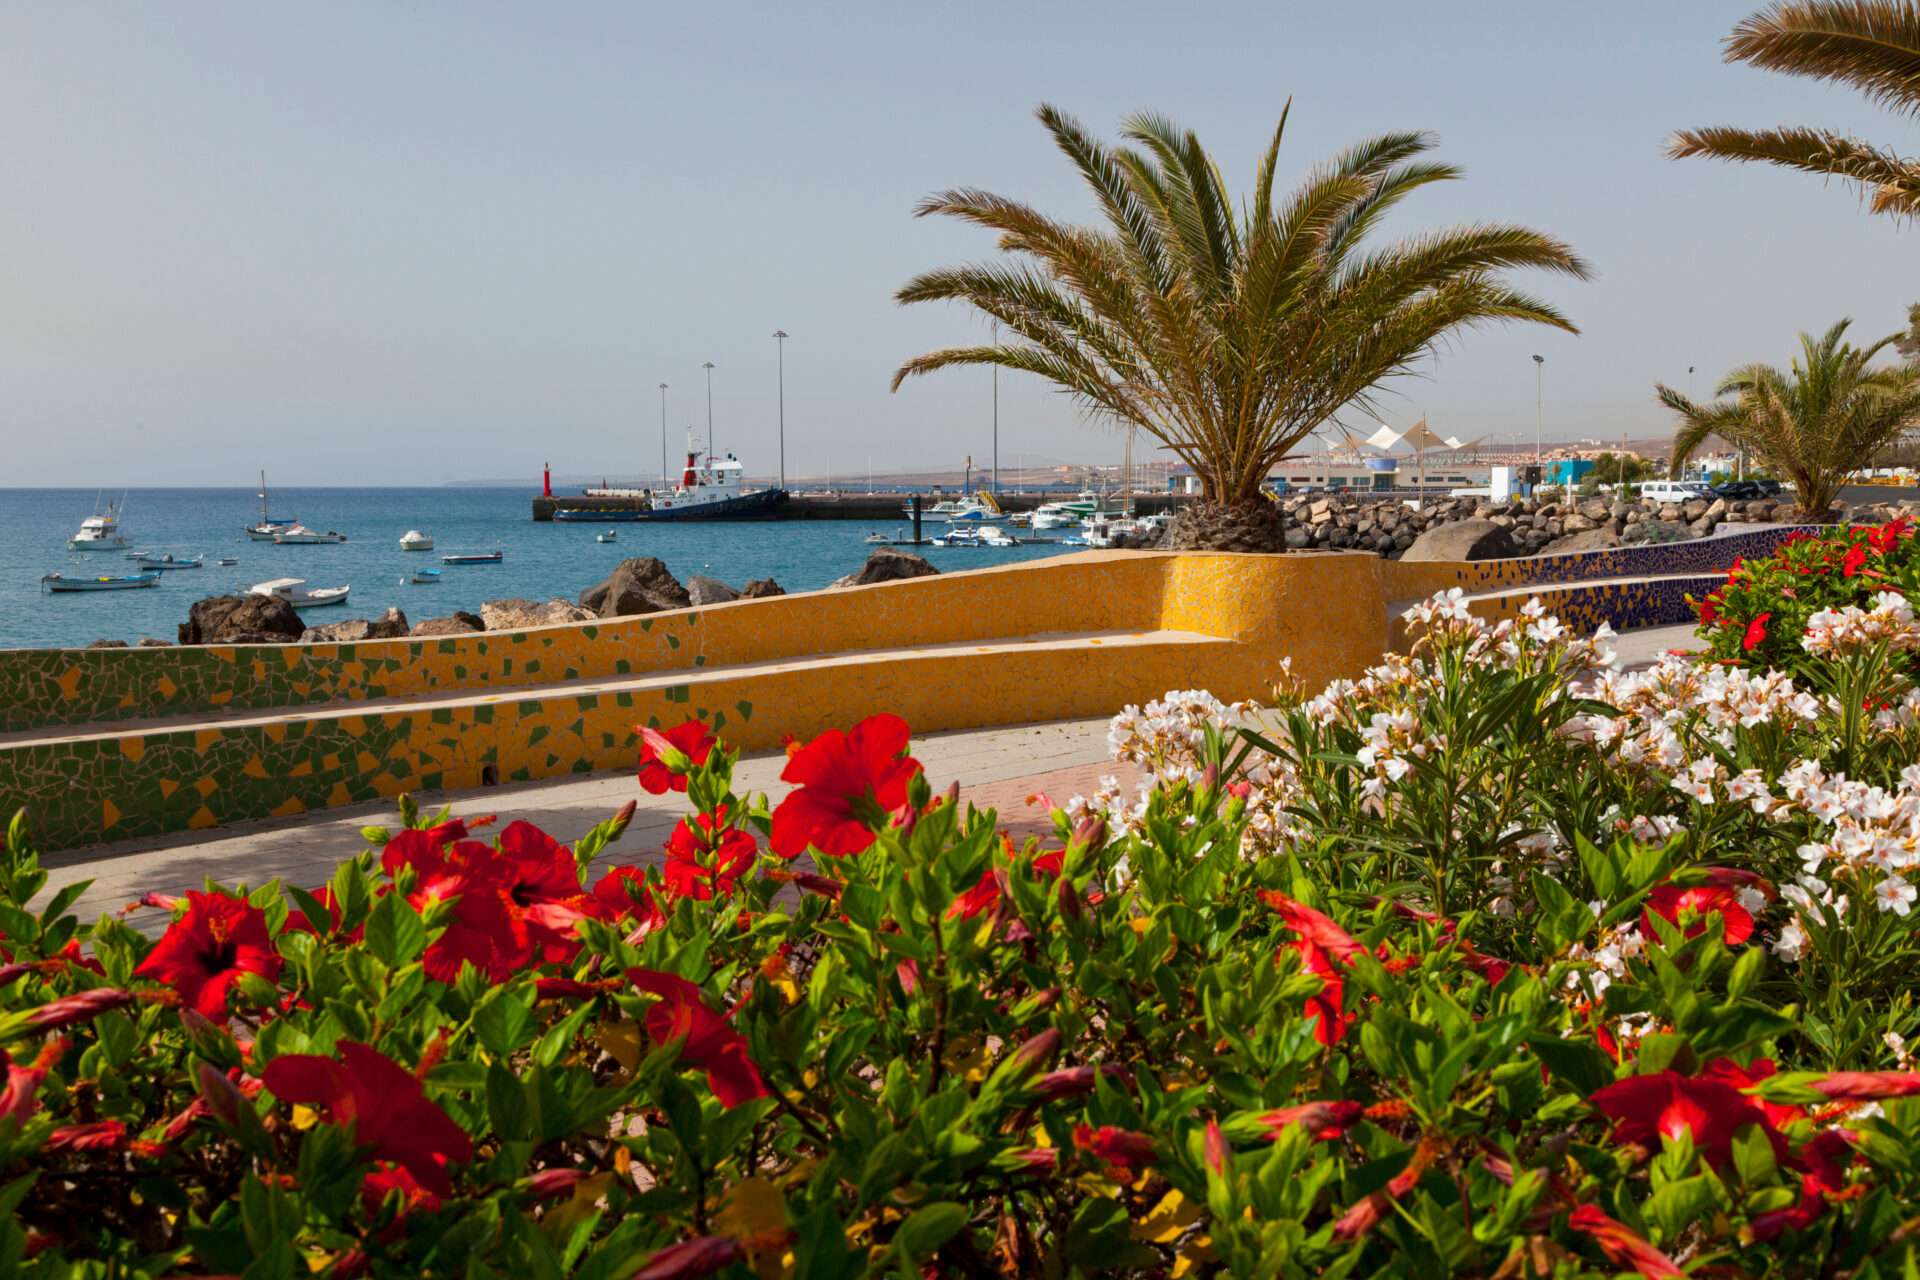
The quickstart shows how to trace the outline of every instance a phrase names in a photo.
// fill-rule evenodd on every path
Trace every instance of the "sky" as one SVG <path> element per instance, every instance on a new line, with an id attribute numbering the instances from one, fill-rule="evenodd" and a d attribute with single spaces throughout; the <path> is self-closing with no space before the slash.
<path id="1" fill-rule="evenodd" d="M 990 373 L 963 369 L 888 387 L 904 358 L 985 332 L 961 309 L 896 306 L 892 293 L 919 270 L 995 254 L 988 234 L 911 213 L 918 198 L 947 186 L 982 186 L 1078 221 L 1092 205 L 1032 115 L 1051 101 L 1109 137 L 1129 112 L 1157 110 L 1196 130 L 1237 192 L 1250 185 L 1258 153 L 1291 97 L 1282 184 L 1354 141 L 1388 129 L 1429 128 L 1466 179 L 1421 191 L 1397 210 L 1388 235 L 1481 218 L 1525 223 L 1570 242 L 1597 270 L 1593 282 L 1519 276 L 1582 329 L 1472 332 L 1384 403 L 1397 430 L 1424 414 L 1438 434 L 1534 433 L 1537 389 L 1547 439 L 1664 436 L 1672 425 L 1652 399 L 1656 379 L 1700 392 L 1737 363 L 1790 358 L 1797 333 L 1852 316 L 1862 337 L 1904 328 L 1920 231 L 1866 215 L 1853 193 L 1786 170 L 1665 159 L 1662 140 L 1679 126 L 1821 123 L 1909 152 L 1911 126 L 1845 91 L 1721 62 L 1720 43 L 1749 3 L 1474 3 L 1031 4 L 967 4 L 7 4 L 0 24 L 0 485 L 249 485 L 262 467 L 284 486 L 417 484 L 486 477 L 652 472 L 660 465 L 662 381 L 670 446 L 708 428 L 707 370 L 714 440 L 761 474 L 778 467 L 781 345 L 788 475 L 984 465 L 993 451 Z M 1117 461 L 1122 439 L 1033 379 L 999 378 L 999 456 Z"/>

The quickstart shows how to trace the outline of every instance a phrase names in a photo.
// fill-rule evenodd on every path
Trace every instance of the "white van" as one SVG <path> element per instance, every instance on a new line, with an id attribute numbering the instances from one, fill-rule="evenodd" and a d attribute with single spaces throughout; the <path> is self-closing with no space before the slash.
<path id="1" fill-rule="evenodd" d="M 1714 496 L 1704 483 L 1690 481 L 1659 480 L 1642 483 L 1638 487 L 1641 499 L 1669 503 L 1683 503 L 1700 497 L 1710 501 Z"/>

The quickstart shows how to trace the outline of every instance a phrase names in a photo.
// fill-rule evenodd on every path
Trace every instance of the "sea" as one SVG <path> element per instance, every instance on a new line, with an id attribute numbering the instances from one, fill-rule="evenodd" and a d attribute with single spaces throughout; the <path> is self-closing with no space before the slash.
<path id="1" fill-rule="evenodd" d="M 245 539 L 242 529 L 260 518 L 261 502 L 255 488 L 162 488 L 112 492 L 74 489 L 0 489 L 0 648 L 82 647 L 97 639 L 174 641 L 193 601 L 277 578 L 301 578 L 314 588 L 352 586 L 346 604 L 302 611 L 313 626 L 358 617 L 374 618 L 397 605 L 413 623 L 505 598 L 574 599 L 626 557 L 657 556 L 681 581 L 700 573 L 739 588 L 748 580 L 771 577 L 789 591 L 816 589 L 860 568 L 871 548 L 864 544 L 869 532 L 909 538 L 905 518 L 892 523 L 851 521 L 571 524 L 531 521 L 532 487 L 275 488 L 269 492 L 270 516 L 349 535 L 342 544 L 285 546 Z M 47 593 L 41 575 L 93 576 L 137 572 L 123 552 L 72 553 L 65 542 L 107 500 L 122 504 L 121 531 L 140 552 L 206 556 L 205 568 L 165 572 L 158 587 L 108 592 Z M 943 571 L 990 566 L 1062 553 L 1073 548 L 1045 544 L 1002 548 L 913 548 Z M 442 554 L 503 551 L 499 565 L 445 565 Z M 433 552 L 404 552 L 397 542 L 410 528 L 429 532 L 437 543 Z M 416 567 L 443 570 L 437 585 L 409 585 L 406 580 Z M 600 544 L 595 534 L 616 529 L 617 542 Z M 217 566 L 218 557 L 236 557 L 236 566 Z"/>

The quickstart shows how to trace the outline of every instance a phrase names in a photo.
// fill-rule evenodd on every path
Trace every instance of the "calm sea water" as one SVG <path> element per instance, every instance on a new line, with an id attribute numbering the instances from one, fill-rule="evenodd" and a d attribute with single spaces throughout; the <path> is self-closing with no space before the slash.
<path id="1" fill-rule="evenodd" d="M 297 576 L 315 587 L 353 586 L 347 604 L 302 612 L 315 625 L 355 617 L 374 617 L 396 605 L 414 622 L 505 597 L 573 598 L 627 556 L 658 555 L 680 580 L 702 573 L 738 587 L 748 579 L 772 577 L 789 590 L 815 589 L 859 567 L 869 550 L 862 541 L 875 527 L 852 521 L 761 523 L 571 525 L 530 521 L 533 489 L 438 488 L 273 489 L 271 515 L 347 534 L 349 542 L 324 546 L 283 546 L 245 540 L 240 530 L 259 517 L 259 501 L 253 489 L 136 489 L 127 494 L 121 529 L 141 551 L 207 556 L 206 569 L 168 572 L 156 588 L 96 593 L 43 593 L 40 575 L 133 572 L 122 552 L 71 554 L 65 543 L 100 497 L 93 490 L 0 490 L 0 648 L 82 646 L 101 637 L 132 642 L 146 635 L 172 642 L 193 601 L 275 578 Z M 1058 554 L 1066 548 L 1042 545 L 1000 549 L 918 548 L 943 572 Z M 443 566 L 440 554 L 503 550 L 499 565 Z M 396 542 L 410 527 L 430 531 L 437 545 L 431 553 L 403 553 Z M 402 579 L 416 566 L 443 569 L 439 585 L 403 585 Z M 598 544 L 595 534 L 617 528 L 618 542 Z M 221 555 L 238 557 L 235 567 L 213 565 Z M 876 529 L 893 535 L 904 520 Z"/>

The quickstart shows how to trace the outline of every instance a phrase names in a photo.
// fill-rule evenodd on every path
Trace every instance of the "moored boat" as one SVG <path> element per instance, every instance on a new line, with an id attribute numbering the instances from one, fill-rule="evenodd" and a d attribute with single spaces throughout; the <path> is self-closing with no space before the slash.
<path id="1" fill-rule="evenodd" d="M 256 524 L 245 527 L 243 531 L 248 538 L 255 541 L 271 541 L 297 526 L 297 521 L 286 518 L 275 520 L 269 518 L 267 503 L 267 493 L 264 469 L 260 474 L 261 520 Z"/>
<path id="2" fill-rule="evenodd" d="M 69 550 L 80 551 L 122 550 L 132 545 L 131 541 L 120 532 L 118 526 L 119 511 L 110 500 L 103 512 L 97 512 L 84 519 L 78 532 L 68 539 Z"/>
<path id="3" fill-rule="evenodd" d="M 320 532 L 296 523 L 291 527 L 273 537 L 272 540 L 279 545 L 326 545 L 342 543 L 347 540 L 347 536 L 332 531 Z"/>
<path id="4" fill-rule="evenodd" d="M 249 588 L 249 594 L 278 597 L 285 600 L 296 608 L 318 607 L 343 603 L 348 599 L 350 585 L 334 588 L 309 589 L 304 579 L 283 578 L 260 583 Z"/>
<path id="5" fill-rule="evenodd" d="M 443 563 L 456 565 L 463 564 L 476 564 L 501 563 L 504 558 L 504 552 L 499 551 L 489 553 L 467 554 L 451 554 L 442 556 Z"/>
<path id="6" fill-rule="evenodd" d="M 237 557 L 224 557 L 217 559 L 216 563 L 221 566 L 232 566 L 237 565 L 238 561 Z"/>
<path id="7" fill-rule="evenodd" d="M 83 577 L 70 577 L 58 574 L 43 575 L 40 581 L 44 590 L 51 592 L 73 592 L 119 590 L 158 586 L 160 574 L 155 572 L 130 575 Z"/>
<path id="8" fill-rule="evenodd" d="M 600 543 L 611 543 L 617 540 L 617 531 L 609 530 L 596 535 L 596 541 Z"/>
<path id="9" fill-rule="evenodd" d="M 430 551 L 434 549 L 434 542 L 431 535 L 417 530 L 410 530 L 399 539 L 399 545 L 403 551 Z"/>
<path id="10" fill-rule="evenodd" d="M 417 585 L 428 585 L 437 584 L 442 581 L 442 571 L 429 569 L 416 569 L 410 575 L 410 583 Z"/>
<path id="11" fill-rule="evenodd" d="M 204 567 L 205 562 L 203 554 L 188 558 L 178 558 L 171 553 L 157 555 L 145 554 L 135 557 L 137 567 L 146 570 L 166 571 L 177 570 L 198 569 Z"/>

